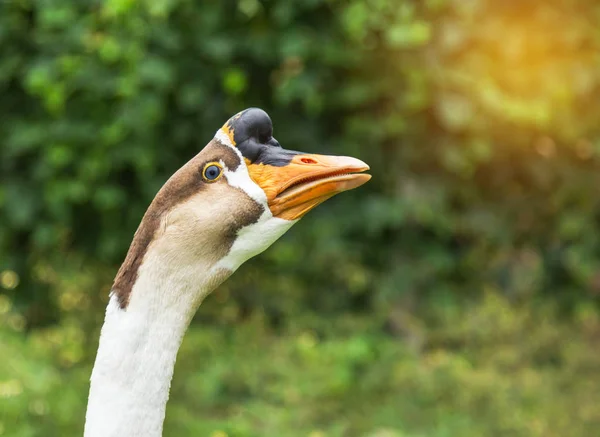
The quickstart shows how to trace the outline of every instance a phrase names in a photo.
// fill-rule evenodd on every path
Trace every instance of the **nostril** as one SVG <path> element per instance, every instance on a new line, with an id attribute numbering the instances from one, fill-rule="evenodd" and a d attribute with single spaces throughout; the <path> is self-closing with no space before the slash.
<path id="1" fill-rule="evenodd" d="M 317 164 L 317 161 L 313 160 L 315 159 L 307 158 L 301 158 L 301 162 L 302 162 L 306 164 Z"/>

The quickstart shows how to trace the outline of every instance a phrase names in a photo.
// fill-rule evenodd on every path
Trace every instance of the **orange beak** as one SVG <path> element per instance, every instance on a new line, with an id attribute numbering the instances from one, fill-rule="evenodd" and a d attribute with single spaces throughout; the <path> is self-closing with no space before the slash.
<path id="1" fill-rule="evenodd" d="M 339 193 L 359 187 L 371 179 L 371 175 L 359 173 L 370 169 L 366 163 L 354 158 L 339 156 L 330 156 L 311 154 L 296 154 L 287 164 L 280 166 L 262 163 L 256 164 L 248 163 L 248 169 L 251 177 L 263 190 L 266 194 L 270 210 L 274 216 L 288 220 L 297 220 L 321 203 Z"/>

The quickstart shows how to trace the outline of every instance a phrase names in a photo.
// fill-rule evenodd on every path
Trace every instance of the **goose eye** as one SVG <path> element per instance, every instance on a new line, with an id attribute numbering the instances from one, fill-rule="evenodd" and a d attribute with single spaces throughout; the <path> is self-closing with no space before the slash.
<path id="1" fill-rule="evenodd" d="M 204 168 L 202 175 L 206 182 L 214 182 L 219 179 L 222 173 L 222 168 L 219 164 L 213 163 L 208 163 Z"/>

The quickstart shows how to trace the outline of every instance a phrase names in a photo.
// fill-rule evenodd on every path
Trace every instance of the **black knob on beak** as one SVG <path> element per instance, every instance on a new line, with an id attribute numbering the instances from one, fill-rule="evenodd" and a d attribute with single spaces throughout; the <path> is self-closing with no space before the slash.
<path id="1" fill-rule="evenodd" d="M 272 121 L 267 113 L 261 109 L 257 108 L 250 108 L 241 112 L 229 120 L 228 125 L 233 130 L 235 142 L 238 146 L 249 139 L 260 144 L 267 144 L 272 137 L 273 131 Z"/>
<path id="2" fill-rule="evenodd" d="M 229 119 L 226 126 L 233 135 L 235 146 L 239 149 L 243 156 L 252 162 L 267 162 L 271 161 L 272 149 L 282 149 L 277 140 L 272 136 L 273 132 L 272 122 L 268 114 L 260 108 L 249 108 L 237 114 Z M 278 161 L 289 162 L 289 157 L 285 156 L 275 160 Z"/>

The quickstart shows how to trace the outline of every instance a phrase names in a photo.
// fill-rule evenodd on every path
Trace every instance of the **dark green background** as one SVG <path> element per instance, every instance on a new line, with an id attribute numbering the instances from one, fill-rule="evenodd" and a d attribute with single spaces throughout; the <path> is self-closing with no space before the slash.
<path id="1" fill-rule="evenodd" d="M 463 0 L 305 0 L 289 1 L 95 0 L 3 0 L 0 9 L 0 437 L 81 436 L 90 373 L 108 291 L 146 206 L 167 178 L 202 147 L 231 115 L 251 105 L 266 109 L 274 120 L 275 136 L 286 149 L 355 156 L 371 164 L 373 179 L 368 185 L 327 202 L 305 218 L 267 252 L 246 264 L 204 303 L 186 337 L 177 364 L 164 435 L 227 437 L 245 436 L 492 437 L 499 436 L 590 437 L 600 430 L 600 257 L 600 5 L 594 0 L 507 1 Z"/>

